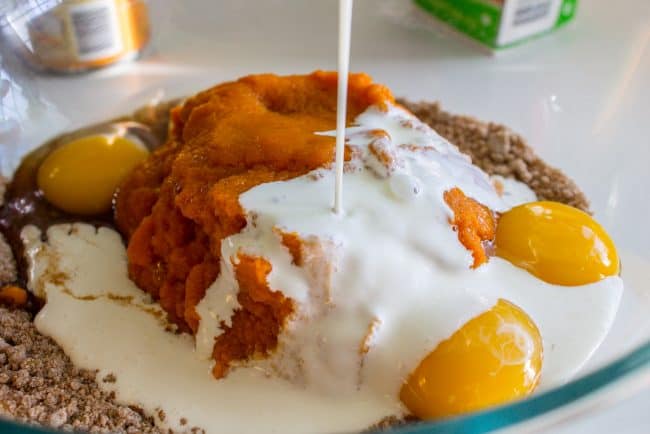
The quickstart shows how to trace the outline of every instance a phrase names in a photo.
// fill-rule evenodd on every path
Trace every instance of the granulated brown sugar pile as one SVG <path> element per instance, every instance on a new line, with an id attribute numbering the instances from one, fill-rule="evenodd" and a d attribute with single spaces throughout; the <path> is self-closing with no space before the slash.
<path id="1" fill-rule="evenodd" d="M 101 432 L 154 433 L 160 432 L 154 425 L 152 420 L 146 417 L 137 409 L 115 404 L 111 395 L 101 391 L 95 381 L 95 372 L 76 369 L 65 354 L 51 339 L 40 334 L 33 325 L 31 315 L 25 311 L 0 308 L 0 414 L 11 417 L 23 422 L 34 423 L 67 430 Z M 109 377 L 98 381 L 111 381 Z"/>
<path id="2" fill-rule="evenodd" d="M 472 161 L 490 175 L 498 175 L 514 178 L 528 185 L 536 194 L 540 200 L 550 200 L 564 203 L 586 211 L 589 209 L 589 202 L 574 182 L 557 169 L 549 166 L 535 154 L 522 137 L 502 125 L 480 121 L 468 116 L 454 115 L 442 111 L 438 103 L 413 103 L 403 100 L 397 100 L 421 120 L 429 125 L 465 153 L 472 157 Z"/>
<path id="3" fill-rule="evenodd" d="M 69 430 L 100 432 L 160 432 L 154 425 L 153 420 L 134 408 L 117 404 L 113 396 L 101 391 L 95 381 L 95 374 L 89 371 L 76 369 L 54 341 L 38 333 L 32 322 L 32 315 L 25 311 L 0 308 L 0 415 L 25 422 Z M 534 154 L 522 138 L 504 126 L 479 121 L 469 117 L 452 115 L 441 110 L 438 104 L 399 102 L 470 156 L 476 164 L 489 173 L 515 178 L 528 184 L 541 198 L 559 201 L 587 210 L 589 203 L 574 183 L 559 171 L 548 166 Z M 169 116 L 169 102 L 139 110 L 135 116 L 139 120 L 153 126 L 157 132 L 163 132 Z M 0 235 L 0 285 L 16 280 L 15 265 L 9 248 Z M 382 429 L 404 421 L 388 419 L 376 426 Z M 0 178 L 0 206 L 5 183 Z M 98 378 L 97 381 L 110 381 L 110 378 Z"/>

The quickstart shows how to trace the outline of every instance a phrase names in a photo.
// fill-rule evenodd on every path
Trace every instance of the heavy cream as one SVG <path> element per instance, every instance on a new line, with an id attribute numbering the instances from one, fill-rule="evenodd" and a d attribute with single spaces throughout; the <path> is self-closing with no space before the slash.
<path id="1" fill-rule="evenodd" d="M 372 107 L 358 117 L 346 134 L 353 158 L 345 167 L 343 215 L 332 214 L 333 168 L 325 168 L 291 180 L 259 185 L 239 197 L 249 223 L 242 232 L 225 239 L 222 244 L 221 273 L 197 307 L 201 320 L 194 350 L 190 336 L 170 333 L 160 309 L 128 279 L 124 247 L 117 233 L 80 224 L 51 226 L 43 242 L 38 231 L 30 226 L 22 232 L 30 265 L 30 288 L 48 301 L 36 319 L 37 328 L 55 339 L 77 365 L 117 375 L 117 383 L 100 383 L 124 402 L 139 405 L 152 415 L 162 408 L 167 416 L 161 425 L 182 431 L 181 417 L 211 432 L 328 432 L 362 430 L 385 416 L 404 414 L 397 394 L 404 380 L 423 358 L 469 319 L 491 308 L 502 297 L 525 310 L 541 330 L 544 346 L 542 388 L 563 382 L 576 373 L 600 344 L 612 324 L 622 292 L 622 282 L 617 276 L 577 288 L 550 285 L 497 257 L 475 270 L 470 269 L 472 258 L 449 223 L 452 214 L 442 195 L 453 186 L 496 211 L 530 199 L 530 191 L 505 181 L 503 198 L 496 193 L 489 178 L 452 145 L 400 107 L 391 106 L 385 111 Z M 297 309 L 279 338 L 278 348 L 269 359 L 236 365 L 226 377 L 217 381 L 210 375 L 212 344 L 239 305 L 232 263 L 239 253 L 261 256 L 273 265 L 268 285 L 293 299 Z M 301 268 L 293 264 L 289 251 L 282 245 L 279 231 L 296 232 L 304 241 L 305 260 Z"/>
<path id="2" fill-rule="evenodd" d="M 215 337 L 221 333 L 220 322 L 228 324 L 232 314 L 238 307 L 233 267 L 239 253 L 264 257 L 273 265 L 268 284 L 298 302 L 298 313 L 281 337 L 279 349 L 270 361 L 250 363 L 291 381 L 338 395 L 367 388 L 395 398 L 405 378 L 432 349 L 469 319 L 490 308 L 502 297 L 528 310 L 525 299 L 551 293 L 538 287 L 544 283 L 524 273 L 530 281 L 511 288 L 507 277 L 487 278 L 484 270 L 499 267 L 508 276 L 522 271 L 497 259 L 477 270 L 471 270 L 472 256 L 460 243 L 449 221 L 453 214 L 443 199 L 444 192 L 457 186 L 467 195 L 499 211 L 509 207 L 496 191 L 487 176 L 456 148 L 415 117 L 399 107 L 391 106 L 385 111 L 372 107 L 358 117 L 346 134 L 353 158 L 346 169 L 344 215 L 332 214 L 330 196 L 335 180 L 333 170 L 325 169 L 287 181 L 263 184 L 241 195 L 240 202 L 250 217 L 245 230 L 226 239 L 222 246 L 221 275 L 196 309 L 202 318 L 197 336 L 197 353 L 209 358 Z M 294 266 L 288 251 L 282 244 L 277 230 L 296 233 L 318 247 L 311 263 L 301 267 Z M 607 301 L 606 325 L 611 323 L 620 294 L 620 280 L 611 278 L 602 293 Z M 530 189 L 509 181 L 504 195 L 511 204 L 517 196 L 529 199 Z M 594 348 L 586 349 L 571 364 L 580 365 Z M 605 336 L 598 327 L 590 332 L 598 342 Z M 546 340 L 545 325 L 537 323 Z M 595 294 L 585 289 L 586 301 Z M 544 368 L 554 370 L 552 360 Z M 569 292 L 565 287 L 556 291 Z"/>
<path id="3" fill-rule="evenodd" d="M 47 302 L 35 319 L 36 328 L 60 344 L 75 366 L 98 370 L 98 380 L 109 374 L 115 374 L 116 383 L 97 382 L 104 390 L 114 391 L 119 402 L 140 406 L 162 427 L 185 433 L 196 425 L 212 433 L 257 433 L 271 431 L 273 427 L 281 427 L 281 432 L 294 433 L 336 431 L 348 432 L 366 427 L 388 414 L 399 412 L 393 400 L 367 393 L 358 393 L 343 399 L 324 397 L 278 378 L 273 378 L 256 369 L 240 370 L 217 382 L 211 374 L 211 363 L 195 356 L 193 339 L 189 335 L 170 332 L 164 316 L 157 315 L 162 310 L 128 279 L 126 269 L 126 254 L 119 234 L 107 228 L 96 229 L 86 224 L 52 226 L 47 233 L 47 242 L 41 242 L 41 232 L 33 227 L 26 227 L 23 234 L 31 264 L 30 289 L 46 297 Z"/>

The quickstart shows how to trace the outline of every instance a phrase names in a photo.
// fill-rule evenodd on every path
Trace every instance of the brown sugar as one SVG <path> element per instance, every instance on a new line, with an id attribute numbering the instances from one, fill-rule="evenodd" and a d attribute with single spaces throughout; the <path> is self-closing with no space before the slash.
<path id="1" fill-rule="evenodd" d="M 397 101 L 407 109 L 472 158 L 472 162 L 491 175 L 499 175 L 509 178 L 513 178 L 528 185 L 536 194 L 540 200 L 548 200 L 561 202 L 589 212 L 589 202 L 577 185 L 559 170 L 550 166 L 537 156 L 533 150 L 521 136 L 511 131 L 508 127 L 494 123 L 481 121 L 469 116 L 455 115 L 443 111 L 438 103 L 424 102 L 415 103 L 404 100 Z"/>
<path id="2" fill-rule="evenodd" d="M 24 311 L 0 307 L 0 415 L 10 417 L 19 421 L 72 431 L 137 433 L 159 433 L 152 420 L 146 416 L 137 408 L 115 404 L 113 395 L 100 390 L 96 382 L 96 373 L 88 370 L 77 369 L 53 340 L 40 334 L 33 325 L 31 315 Z"/>

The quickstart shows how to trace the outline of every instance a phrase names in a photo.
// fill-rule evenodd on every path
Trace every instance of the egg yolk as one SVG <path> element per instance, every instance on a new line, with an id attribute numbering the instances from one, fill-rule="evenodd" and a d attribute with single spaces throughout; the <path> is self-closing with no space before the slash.
<path id="1" fill-rule="evenodd" d="M 110 210 L 114 193 L 120 182 L 135 166 L 147 157 L 148 151 L 141 145 L 122 137 L 112 137 L 101 135 L 85 137 L 69 142 L 50 153 L 38 169 L 37 182 L 46 199 L 55 206 L 69 213 L 84 215 L 97 215 Z"/>
<path id="2" fill-rule="evenodd" d="M 541 201 L 518 206 L 504 213 L 499 219 L 496 232 L 496 255 L 505 259 L 517 266 L 525 269 L 542 280 L 552 284 L 571 286 L 581 285 L 596 282 L 608 276 L 618 275 L 619 269 L 619 259 L 614 244 L 604 229 L 589 215 L 575 208 L 557 202 Z"/>
<path id="3" fill-rule="evenodd" d="M 538 383 L 542 364 L 542 340 L 538 329 L 526 313 L 516 306 L 504 300 L 499 300 L 492 308 L 467 322 L 449 338 L 441 343 L 423 359 L 401 388 L 400 398 L 412 414 L 422 419 L 432 419 L 465 413 L 504 403 L 531 393 Z"/>

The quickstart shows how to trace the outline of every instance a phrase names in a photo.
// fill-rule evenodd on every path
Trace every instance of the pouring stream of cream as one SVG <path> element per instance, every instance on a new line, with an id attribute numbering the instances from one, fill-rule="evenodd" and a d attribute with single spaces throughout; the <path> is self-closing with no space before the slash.
<path id="1" fill-rule="evenodd" d="M 343 213 L 342 204 L 342 191 L 344 158 L 345 136 L 348 80 L 351 30 L 352 10 L 353 0 L 339 0 L 339 35 L 338 58 L 338 76 L 337 109 L 336 146 L 336 175 L 335 184 L 334 213 L 339 214 Z"/>

